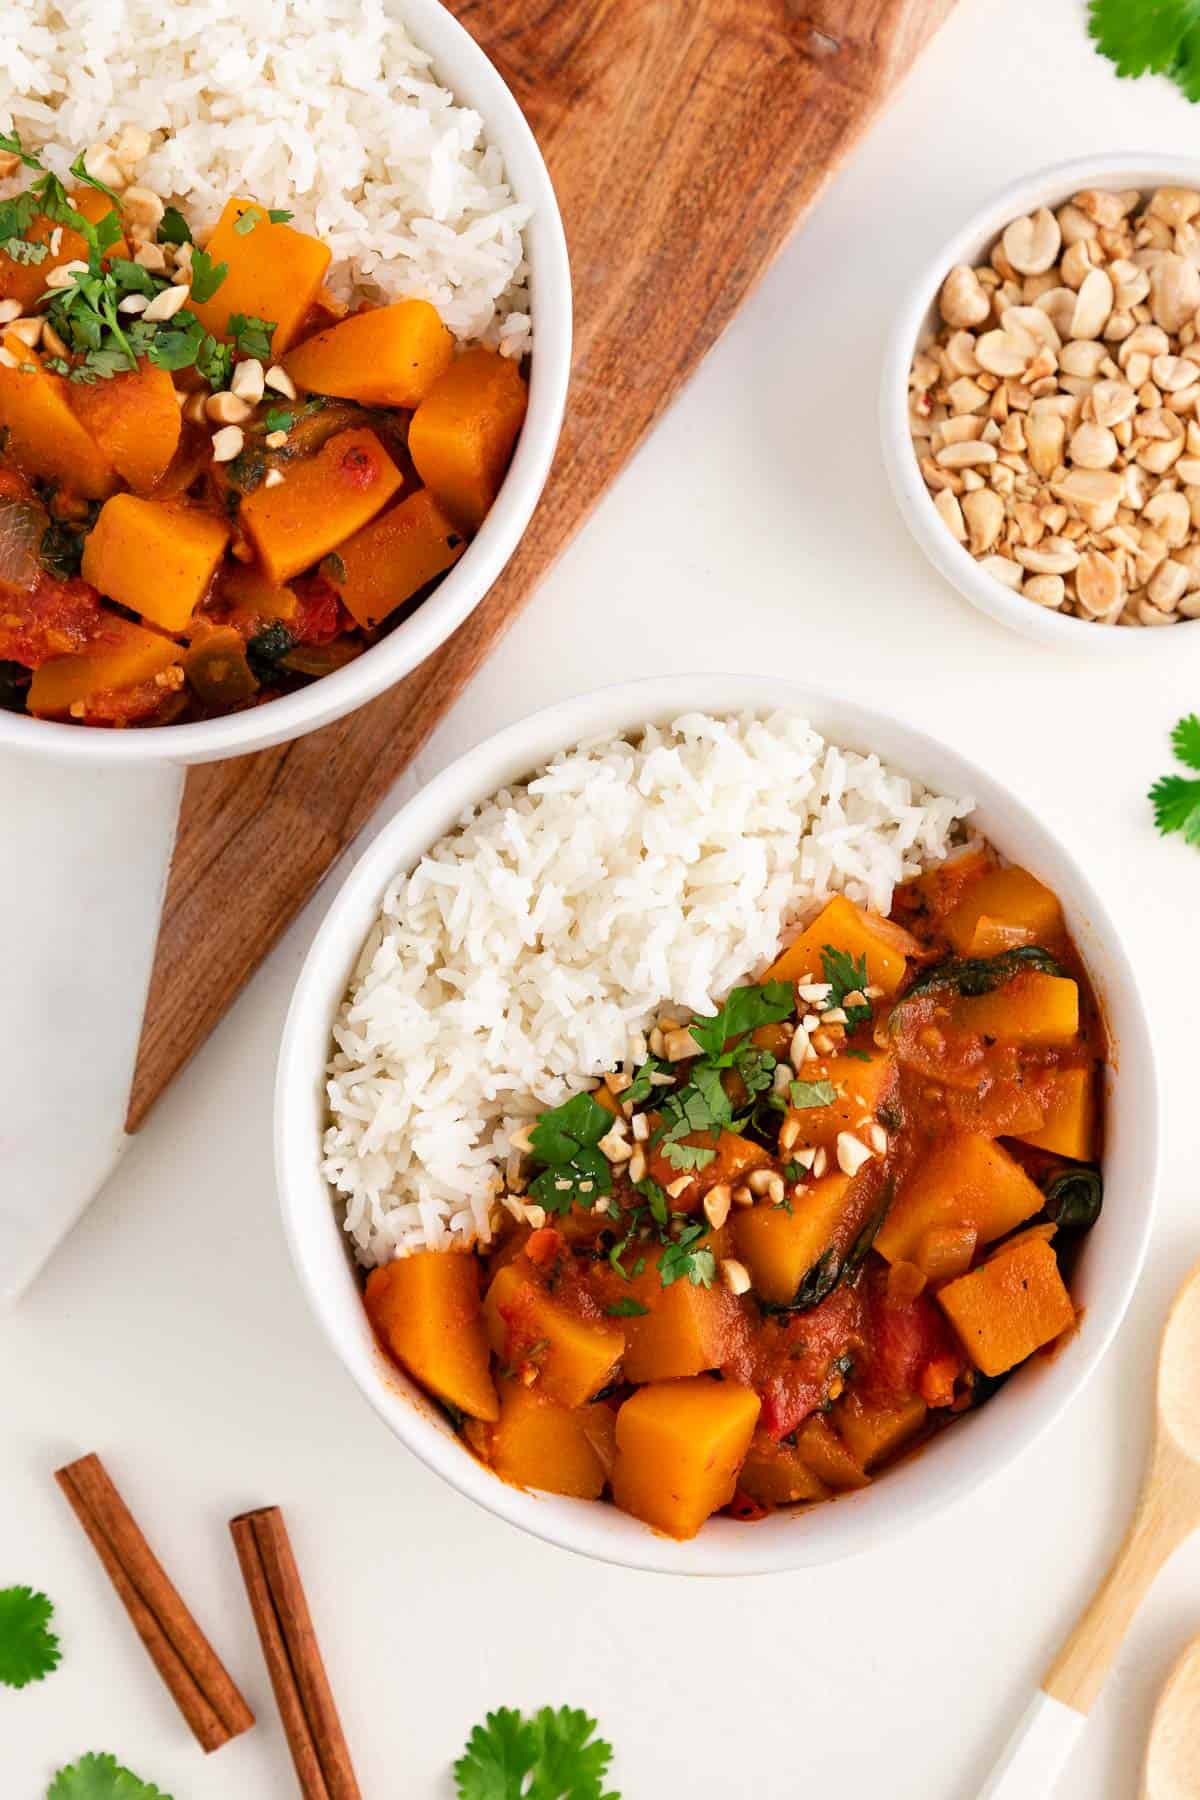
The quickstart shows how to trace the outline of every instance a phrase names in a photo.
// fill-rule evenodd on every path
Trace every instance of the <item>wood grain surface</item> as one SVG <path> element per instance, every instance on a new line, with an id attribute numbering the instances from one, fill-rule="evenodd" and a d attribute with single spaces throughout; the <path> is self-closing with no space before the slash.
<path id="1" fill-rule="evenodd" d="M 495 61 L 530 118 L 556 186 L 570 248 L 575 294 L 576 349 L 566 422 L 554 469 L 529 531 L 500 581 L 454 637 L 413 675 L 351 717 L 285 746 L 194 770 L 188 778 L 127 1120 L 134 1131 L 462 691 L 548 569 L 714 342 L 955 0 L 465 0 L 451 6 Z"/>

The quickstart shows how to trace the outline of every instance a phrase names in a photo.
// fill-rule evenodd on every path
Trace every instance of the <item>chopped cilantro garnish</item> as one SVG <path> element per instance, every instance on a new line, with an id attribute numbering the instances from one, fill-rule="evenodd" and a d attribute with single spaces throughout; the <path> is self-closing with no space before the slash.
<path id="1" fill-rule="evenodd" d="M 833 1104 L 837 1098 L 837 1091 L 833 1083 L 827 1080 L 812 1082 L 795 1080 L 790 1083 L 789 1096 L 792 1106 L 798 1110 L 824 1107 Z"/>
<path id="2" fill-rule="evenodd" d="M 857 961 L 847 953 L 827 944 L 820 952 L 824 978 L 831 988 L 829 1007 L 841 1007 L 847 1014 L 847 1029 L 852 1029 L 870 1022 L 872 1015 L 871 1005 L 865 998 L 865 989 L 869 980 L 865 954 Z M 855 993 L 864 994 L 863 1000 L 847 1007 L 845 997 Z"/>
<path id="3" fill-rule="evenodd" d="M 196 249 L 191 257 L 191 299 L 196 304 L 203 304 L 213 297 L 228 274 L 228 265 L 223 262 L 214 266 L 210 257 L 205 251 Z"/>
<path id="4" fill-rule="evenodd" d="M 730 1040 L 741 1037 L 762 1025 L 786 1019 L 795 1009 L 795 996 L 790 982 L 770 981 L 761 985 L 734 989 L 715 1016 L 694 1018 L 689 1028 L 701 1051 L 710 1057 L 720 1057 Z"/>
<path id="5" fill-rule="evenodd" d="M 19 135 L 15 130 L 10 133 L 0 132 L 0 149 L 10 154 L 17 156 L 22 164 L 30 169 L 41 170 L 43 166 L 37 155 L 24 149 Z"/>
<path id="6" fill-rule="evenodd" d="M 279 208 L 268 209 L 268 217 L 270 222 L 276 224 L 287 223 L 294 217 L 294 213 L 290 210 Z"/>
<path id="7" fill-rule="evenodd" d="M 563 1707 L 556 1711 L 544 1707 L 531 1720 L 508 1708 L 497 1709 L 472 1730 L 461 1758 L 453 1765 L 458 1800 L 557 1800 L 621 1800 L 618 1794 L 605 1790 L 613 1747 L 595 1736 L 596 1722 L 581 1711 Z"/>
<path id="8" fill-rule="evenodd" d="M 276 324 L 272 321 L 237 313 L 230 316 L 227 329 L 239 349 L 245 356 L 269 362 L 272 352 L 272 339 Z"/>
<path id="9" fill-rule="evenodd" d="M 90 187 L 104 194 L 119 208 L 121 203 L 119 195 L 109 186 L 88 171 L 85 164 L 85 153 L 81 152 L 70 165 L 70 174 L 79 183 Z"/>
<path id="10" fill-rule="evenodd" d="M 575 1095 L 563 1105 L 542 1114 L 530 1133 L 531 1155 L 545 1168 L 530 1184 L 530 1193 L 550 1212 L 567 1212 L 577 1200 L 589 1203 L 611 1192 L 612 1182 L 609 1162 L 596 1146 L 614 1124 L 612 1115 L 586 1092 Z"/>
<path id="11" fill-rule="evenodd" d="M 54 1607 L 46 1596 L 26 1586 L 15 1586 L 0 1590 L 0 1683 L 18 1689 L 45 1678 L 60 1662 L 59 1639 L 48 1629 Z"/>
<path id="12" fill-rule="evenodd" d="M 267 413 L 264 420 L 265 431 L 269 434 L 278 431 L 288 432 L 294 423 L 296 417 L 292 411 L 285 409 L 276 409 L 272 408 Z"/>
<path id="13" fill-rule="evenodd" d="M 617 1317 L 635 1317 L 648 1315 L 650 1309 L 631 1296 L 623 1296 L 614 1302 L 605 1306 L 604 1310 L 607 1315 Z"/>
<path id="14" fill-rule="evenodd" d="M 667 1242 L 662 1251 L 659 1263 L 660 1282 L 663 1287 L 673 1285 L 675 1281 L 685 1278 L 694 1286 L 710 1287 L 715 1279 L 716 1269 L 715 1255 L 710 1248 L 695 1248 L 698 1239 L 706 1234 L 708 1226 L 698 1221 L 684 1227 L 677 1239 Z"/>
<path id="15" fill-rule="evenodd" d="M 178 245 L 193 242 L 190 227 L 184 215 L 175 207 L 167 206 L 157 231 L 157 242 Z"/>

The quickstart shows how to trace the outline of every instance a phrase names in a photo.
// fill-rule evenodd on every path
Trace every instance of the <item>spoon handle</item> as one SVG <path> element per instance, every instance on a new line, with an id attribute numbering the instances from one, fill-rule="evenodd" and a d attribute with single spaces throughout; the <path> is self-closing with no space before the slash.
<path id="1" fill-rule="evenodd" d="M 1086 1722 L 1082 1713 L 1039 1690 L 1033 1697 L 979 1795 L 978 1800 L 1048 1800 Z"/>

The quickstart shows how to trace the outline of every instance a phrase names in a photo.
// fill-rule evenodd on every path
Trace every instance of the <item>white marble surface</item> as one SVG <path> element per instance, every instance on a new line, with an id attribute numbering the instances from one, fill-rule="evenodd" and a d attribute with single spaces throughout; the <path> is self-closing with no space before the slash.
<path id="1" fill-rule="evenodd" d="M 897 707 L 994 767 L 1084 856 L 1125 928 L 1162 1034 L 1170 1129 L 1159 1225 L 1143 1285 L 1116 1348 L 1056 1436 L 956 1512 L 850 1564 L 747 1584 L 690 1583 L 597 1568 L 519 1536 L 457 1497 L 396 1446 L 329 1360 L 286 1265 L 274 1203 L 269 1136 L 271 1069 L 289 988 L 324 902 L 318 897 L 132 1148 L 108 1189 L 0 1331 L 0 1582 L 31 1581 L 56 1597 L 66 1656 L 53 1680 L 19 1695 L 0 1691 L 0 1787 L 15 1800 L 39 1800 L 55 1764 L 88 1748 L 112 1748 L 179 1800 L 285 1800 L 295 1792 L 224 1529 L 235 1509 L 272 1500 L 286 1507 L 369 1800 L 447 1800 L 449 1762 L 488 1706 L 569 1701 L 597 1713 L 619 1752 L 613 1778 L 627 1798 L 838 1795 L 847 1800 L 970 1800 L 1124 1528 L 1147 1439 L 1154 1345 L 1169 1296 L 1200 1251 L 1194 925 L 1200 900 L 1200 855 L 1154 837 L 1143 793 L 1168 760 L 1167 730 L 1200 700 L 1200 627 L 1151 673 L 1075 661 L 1002 633 L 935 580 L 905 536 L 885 489 L 875 441 L 874 389 L 891 294 L 953 222 L 1022 169 L 1091 150 L 1193 148 L 1200 116 L 1163 83 L 1118 84 L 1086 45 L 1081 0 L 965 0 L 910 82 L 422 758 L 413 780 L 536 703 L 628 674 L 693 668 L 787 670 Z M 208 1761 L 187 1741 L 49 1480 L 56 1462 L 90 1447 L 101 1449 L 262 1715 L 261 1728 Z M 1070 1800 L 1131 1800 L 1156 1687 L 1200 1621 L 1200 1543 L 1166 1571 L 1139 1619 L 1058 1793 Z"/>

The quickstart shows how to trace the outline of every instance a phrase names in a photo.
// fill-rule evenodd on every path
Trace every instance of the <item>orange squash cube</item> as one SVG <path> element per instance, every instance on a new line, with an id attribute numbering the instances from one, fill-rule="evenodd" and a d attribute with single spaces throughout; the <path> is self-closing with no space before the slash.
<path id="1" fill-rule="evenodd" d="M 170 632 L 182 632 L 207 592 L 229 540 L 230 530 L 224 520 L 178 501 L 157 501 L 120 493 L 106 502 L 83 548 L 82 574 L 98 591 Z"/>
<path id="2" fill-rule="evenodd" d="M 941 1289 L 937 1297 L 969 1356 L 985 1376 L 1000 1376 L 1072 1327 L 1075 1312 L 1052 1245 L 1041 1236 L 1031 1235 L 1001 1250 L 980 1268 Z"/>
<path id="3" fill-rule="evenodd" d="M 746 1455 L 760 1411 L 760 1398 L 748 1387 L 700 1376 L 685 1380 L 660 1382 L 641 1387 L 618 1409 L 616 1429 L 616 1461 L 611 1482 L 616 1505 L 665 1534 L 681 1540 L 694 1537 L 706 1519 L 732 1499 L 739 1470 Z"/>
<path id="4" fill-rule="evenodd" d="M 965 1031 L 1017 1046 L 1062 1047 L 1074 1042 L 1079 1030 L 1079 993 L 1076 981 L 1028 969 L 989 993 L 957 998 L 953 1010 L 954 1022 Z"/>
<path id="5" fill-rule="evenodd" d="M 355 427 L 330 438 L 315 455 L 289 465 L 282 484 L 272 487 L 261 484 L 245 497 L 240 508 L 240 521 L 254 544 L 268 578 L 279 587 L 311 567 L 370 522 L 402 487 L 404 477 L 373 430 Z"/>
<path id="6" fill-rule="evenodd" d="M 760 1429 L 755 1434 L 738 1478 L 738 1486 L 753 1499 L 770 1506 L 819 1501 L 829 1497 L 831 1490 L 809 1466 L 796 1445 L 775 1441 Z"/>
<path id="7" fill-rule="evenodd" d="M 423 299 L 410 299 L 358 312 L 306 340 L 289 353 L 285 365 L 293 380 L 304 390 L 354 400 L 366 405 L 392 405 L 415 410 L 454 360 L 455 341 L 434 307 Z"/>
<path id="8" fill-rule="evenodd" d="M 222 338 L 229 336 L 229 320 L 236 313 L 273 323 L 272 356 L 278 357 L 291 346 L 320 290 L 331 259 L 331 251 L 319 240 L 284 223 L 271 223 L 267 209 L 245 196 L 234 196 L 227 203 L 205 247 L 214 268 L 225 262 L 228 272 L 211 297 L 203 302 L 191 301 L 191 308 L 209 333 Z M 249 230 L 243 222 L 253 215 Z"/>
<path id="9" fill-rule="evenodd" d="M 918 1246 L 932 1226 L 949 1226 L 974 1229 L 979 1242 L 987 1243 L 1005 1235 L 1042 1208 L 1045 1196 L 1020 1166 L 996 1141 L 976 1133 L 957 1136 L 924 1160 L 897 1195 L 875 1241 L 875 1247 L 889 1262 L 917 1260 Z"/>
<path id="10" fill-rule="evenodd" d="M 68 491 L 89 498 L 101 498 L 111 493 L 118 483 L 112 465 L 71 408 L 66 380 L 45 368 L 37 352 L 0 327 L 0 337 L 11 364 L 0 360 L 0 437 L 5 443 L 6 453 L 25 474 L 53 481 Z"/>
<path id="11" fill-rule="evenodd" d="M 1090 1161 L 1094 1157 L 1096 1145 L 1096 1071 L 1091 1067 L 1060 1071 L 1047 1081 L 1047 1101 L 1044 1124 L 1040 1130 L 1020 1134 L 1021 1141 L 1078 1161 Z"/>
<path id="12" fill-rule="evenodd" d="M 755 1292 L 770 1303 L 785 1305 L 793 1300 L 803 1278 L 834 1241 L 847 1209 L 851 1178 L 837 1172 L 812 1183 L 801 1197 L 791 1198 L 791 1211 L 764 1201 L 736 1212 L 731 1219 L 736 1254 L 749 1271 Z"/>
<path id="13" fill-rule="evenodd" d="M 727 1353 L 732 1316 L 737 1305 L 722 1286 L 703 1287 L 683 1278 L 663 1288 L 659 1272 L 659 1254 L 648 1259 L 646 1269 L 623 1288 L 630 1299 L 647 1309 L 645 1313 L 621 1319 L 626 1339 L 621 1371 L 626 1381 L 641 1383 L 693 1376 L 718 1367 Z M 706 1238 L 704 1247 L 713 1247 Z"/>
<path id="14" fill-rule="evenodd" d="M 939 1282 L 954 1278 L 968 1271 L 973 1259 L 979 1236 L 973 1227 L 946 1226 L 932 1226 L 921 1234 L 914 1252 L 914 1264 L 924 1275 L 927 1282 Z"/>
<path id="15" fill-rule="evenodd" d="M 502 1379 L 498 1384 L 500 1412 L 497 1422 L 487 1430 L 488 1461 L 497 1474 L 512 1485 L 592 1500 L 601 1497 L 615 1454 L 615 1413 L 603 1404 L 568 1409 L 514 1379 Z"/>
<path id="16" fill-rule="evenodd" d="M 889 998 L 897 991 L 906 971 L 908 956 L 919 952 L 919 943 L 900 927 L 864 910 L 840 894 L 830 901 L 815 921 L 781 953 L 763 979 L 797 981 L 807 973 L 815 983 L 824 979 L 821 951 L 828 948 L 845 952 L 857 963 L 865 956 L 868 984 L 879 986 Z"/>
<path id="17" fill-rule="evenodd" d="M 138 686 L 180 662 L 184 648 L 171 639 L 146 630 L 118 616 L 106 616 L 101 637 L 85 652 L 52 658 L 34 672 L 28 695 L 28 710 L 37 717 L 67 718 L 73 705 L 84 704 L 98 693 Z"/>
<path id="18" fill-rule="evenodd" d="M 963 898 L 946 917 L 944 932 L 958 955 L 977 956 L 996 953 L 988 946 L 995 942 L 998 926 L 1021 934 L 1016 942 L 1045 943 L 1061 937 L 1064 927 L 1060 904 L 1053 892 L 1023 868 L 1010 866 L 992 869 L 969 887 Z M 1013 947 L 1011 938 L 1003 947 Z"/>
<path id="19" fill-rule="evenodd" d="M 457 357 L 429 390 L 410 421 L 409 450 L 422 481 L 433 491 L 448 513 L 473 532 L 480 527 L 502 484 L 527 407 L 527 386 L 513 360 L 478 346 Z"/>
<path id="20" fill-rule="evenodd" d="M 828 1080 L 837 1091 L 837 1098 L 829 1105 L 804 1108 L 791 1107 L 787 1116 L 799 1129 L 793 1145 L 810 1148 L 833 1147 L 840 1131 L 859 1131 L 863 1117 L 873 1120 L 897 1074 L 896 1063 L 889 1053 L 874 1049 L 861 1057 L 837 1056 L 806 1066 L 801 1079 L 810 1084 Z"/>
<path id="21" fill-rule="evenodd" d="M 118 475 L 136 492 L 147 493 L 163 477 L 178 447 L 181 430 L 181 415 L 171 374 L 145 360 L 136 372 L 132 370 L 90 383 L 71 383 L 70 398 L 73 410 Z"/>
<path id="22" fill-rule="evenodd" d="M 917 1395 L 890 1406 L 871 1403 L 852 1390 L 836 1405 L 833 1415 L 836 1430 L 862 1468 L 868 1471 L 895 1454 L 902 1445 L 918 1433 L 924 1424 L 928 1410 L 924 1400 Z"/>
<path id="23" fill-rule="evenodd" d="M 812 1414 L 801 1426 L 796 1436 L 797 1446 L 803 1459 L 816 1476 L 833 1492 L 849 1491 L 869 1486 L 870 1479 L 853 1453 L 832 1428 L 824 1415 Z"/>
<path id="24" fill-rule="evenodd" d="M 568 1407 L 580 1407 L 608 1383 L 625 1347 L 624 1332 L 613 1323 L 585 1320 L 555 1300 L 519 1261 L 500 1268 L 493 1277 L 486 1296 L 485 1311 L 489 1341 L 500 1362 L 514 1371 L 530 1367 L 536 1371 L 535 1385 L 540 1393 Z"/>
<path id="25" fill-rule="evenodd" d="M 46 278 L 52 270 L 70 261 L 88 261 L 89 248 L 83 236 L 69 225 L 61 225 L 43 215 L 37 215 L 25 235 L 28 242 L 49 246 L 53 240 L 58 246 L 37 263 L 21 263 L 0 252 L 0 299 L 18 300 L 24 313 L 31 313 L 47 286 Z M 69 202 L 73 209 L 94 225 L 114 210 L 112 200 L 95 188 L 77 188 L 69 193 Z M 129 255 L 128 245 L 122 236 L 104 255 L 104 261 Z"/>
<path id="26" fill-rule="evenodd" d="M 488 1348 L 480 1306 L 478 1260 L 472 1252 L 425 1250 L 373 1270 L 367 1280 L 365 1303 L 370 1322 L 389 1353 L 423 1386 L 454 1407 L 478 1419 L 493 1421 L 499 1417 L 499 1401 L 490 1372 Z"/>
<path id="27" fill-rule="evenodd" d="M 421 489 L 386 511 L 339 546 L 338 553 L 344 573 L 330 577 L 344 605 L 360 625 L 370 630 L 458 560 L 466 547 L 467 538 L 442 509 L 428 489 Z"/>

